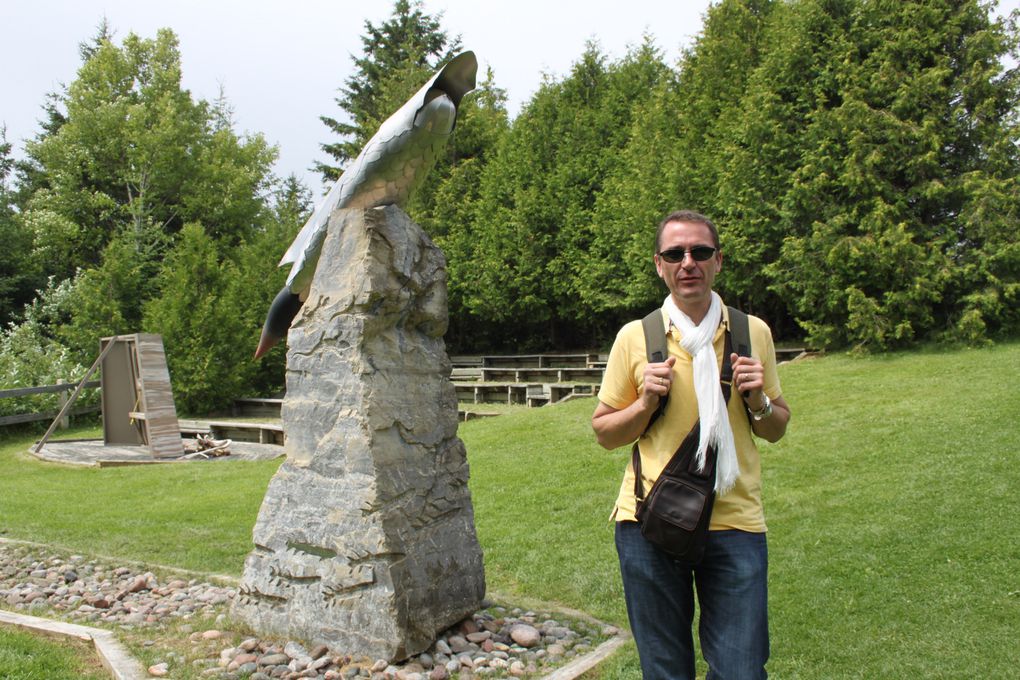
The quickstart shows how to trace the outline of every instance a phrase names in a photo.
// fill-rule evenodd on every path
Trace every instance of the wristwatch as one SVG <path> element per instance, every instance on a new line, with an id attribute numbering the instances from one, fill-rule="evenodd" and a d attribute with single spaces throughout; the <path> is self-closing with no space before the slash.
<path id="1" fill-rule="evenodd" d="M 769 418 L 773 412 L 771 401 L 767 395 L 763 393 L 764 401 L 764 405 L 760 410 L 755 411 L 748 408 L 749 412 L 755 421 L 760 421 Z"/>

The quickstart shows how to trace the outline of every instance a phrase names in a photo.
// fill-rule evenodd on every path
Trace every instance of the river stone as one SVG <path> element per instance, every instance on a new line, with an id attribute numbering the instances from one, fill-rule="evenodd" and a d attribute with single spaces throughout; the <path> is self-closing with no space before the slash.
<path id="1" fill-rule="evenodd" d="M 233 612 L 261 634 L 305 639 L 356 655 L 397 661 L 427 650 L 440 632 L 480 609 L 484 593 L 484 573 L 467 482 L 469 474 L 464 445 L 457 436 L 457 403 L 443 338 L 448 322 L 444 255 L 401 209 L 391 206 L 366 210 L 340 210 L 333 213 L 310 293 L 288 336 L 287 391 L 282 410 L 286 458 L 269 484 L 253 533 L 255 548 L 248 556 Z"/>

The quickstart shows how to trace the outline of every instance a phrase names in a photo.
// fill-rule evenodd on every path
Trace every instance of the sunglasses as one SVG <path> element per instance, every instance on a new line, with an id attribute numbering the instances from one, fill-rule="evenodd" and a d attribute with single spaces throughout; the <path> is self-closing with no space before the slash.
<path id="1" fill-rule="evenodd" d="M 701 245 L 693 247 L 688 250 L 681 248 L 673 248 L 660 252 L 659 255 L 663 260 L 669 263 L 682 263 L 688 252 L 694 260 L 700 262 L 706 261 L 713 257 L 717 249 L 710 246 Z"/>

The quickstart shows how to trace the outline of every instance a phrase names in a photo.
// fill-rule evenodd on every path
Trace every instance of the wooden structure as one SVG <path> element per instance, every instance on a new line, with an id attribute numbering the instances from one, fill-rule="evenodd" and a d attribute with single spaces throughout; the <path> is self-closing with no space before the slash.
<path id="1" fill-rule="evenodd" d="M 601 383 L 605 369 L 599 368 L 572 367 L 564 368 L 538 368 L 484 367 L 480 369 L 482 382 L 504 382 L 527 383 Z"/>
<path id="2" fill-rule="evenodd" d="M 108 445 L 147 446 L 155 458 L 174 458 L 182 456 L 184 452 L 162 340 L 159 335 L 138 333 L 101 339 L 101 385 L 104 443 Z"/>
<path id="3" fill-rule="evenodd" d="M 518 355 L 489 355 L 481 357 L 481 367 L 486 368 L 587 368 L 600 359 L 597 353 L 581 353 L 579 354 L 540 354 Z"/>
<path id="4" fill-rule="evenodd" d="M 246 442 L 284 446 L 284 436 L 282 424 L 278 422 L 253 422 L 218 420 L 179 420 L 182 434 L 188 436 L 207 435 L 216 439 L 228 439 L 234 442 Z"/>

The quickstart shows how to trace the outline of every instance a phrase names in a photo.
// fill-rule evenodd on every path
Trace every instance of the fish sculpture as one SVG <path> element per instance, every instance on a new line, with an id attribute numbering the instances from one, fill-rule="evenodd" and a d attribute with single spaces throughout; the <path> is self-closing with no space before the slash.
<path id="1" fill-rule="evenodd" d="M 257 360 L 285 337 L 291 324 L 307 297 L 326 236 L 329 219 L 334 210 L 345 208 L 371 208 L 393 204 L 402 206 L 432 167 L 445 146 L 455 126 L 458 108 L 464 95 L 474 89 L 478 63 L 473 52 L 467 51 L 454 57 L 399 109 L 383 123 L 358 156 L 337 180 L 303 227 L 282 258 L 279 265 L 292 264 L 286 283 L 271 304 L 255 354 Z"/>

